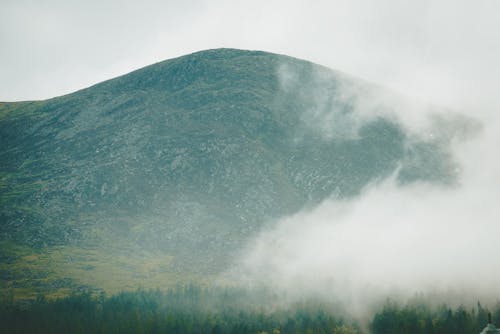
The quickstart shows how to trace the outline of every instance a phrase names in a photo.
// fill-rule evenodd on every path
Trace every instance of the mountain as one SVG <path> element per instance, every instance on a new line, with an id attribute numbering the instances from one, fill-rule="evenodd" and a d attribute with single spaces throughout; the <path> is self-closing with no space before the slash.
<path id="1" fill-rule="evenodd" d="M 157 63 L 71 94 L 42 101 L 0 103 L 0 274 L 4 287 L 46 290 L 92 286 L 105 289 L 133 288 L 138 281 L 147 285 L 159 285 L 181 280 L 213 277 L 226 268 L 243 245 L 264 226 L 282 217 L 316 205 L 327 197 L 348 198 L 356 195 L 369 184 L 393 175 L 403 184 L 420 180 L 450 185 L 456 181 L 456 166 L 448 149 L 451 140 L 468 132 L 472 122 L 460 117 L 435 117 L 432 137 L 411 133 L 395 115 L 393 104 L 377 102 L 376 97 L 387 92 L 383 88 L 309 62 L 271 53 L 217 48 Z"/>

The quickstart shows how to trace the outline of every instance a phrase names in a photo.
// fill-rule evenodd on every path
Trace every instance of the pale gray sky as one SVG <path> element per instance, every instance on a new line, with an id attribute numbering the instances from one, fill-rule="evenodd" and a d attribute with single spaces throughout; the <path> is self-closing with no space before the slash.
<path id="1" fill-rule="evenodd" d="M 0 101 L 47 98 L 71 92 L 158 61 L 209 48 L 228 47 L 265 50 L 303 58 L 374 81 L 388 85 L 404 93 L 460 108 L 470 108 L 479 102 L 498 108 L 496 92 L 500 82 L 500 1 L 496 0 L 430 0 L 302 1 L 298 0 L 280 1 L 255 0 L 251 1 L 220 0 L 144 1 L 0 0 Z"/>

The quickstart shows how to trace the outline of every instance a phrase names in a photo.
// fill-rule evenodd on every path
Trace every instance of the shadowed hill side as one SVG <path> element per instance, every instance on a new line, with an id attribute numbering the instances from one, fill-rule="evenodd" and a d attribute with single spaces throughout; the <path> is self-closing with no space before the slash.
<path id="1" fill-rule="evenodd" d="M 24 257 L 32 250 L 44 254 L 45 250 L 107 249 L 106 255 L 118 250 L 136 254 L 144 252 L 157 258 L 168 257 L 161 270 L 171 273 L 216 274 L 224 268 L 245 241 L 265 223 L 318 203 L 329 196 L 341 198 L 355 196 L 368 184 L 391 175 L 398 169 L 401 183 L 422 180 L 453 184 L 455 167 L 447 148 L 449 138 L 434 140 L 410 136 L 395 118 L 380 116 L 358 122 L 354 97 L 345 98 L 342 90 L 346 85 L 360 87 L 359 92 L 378 88 L 309 62 L 270 53 L 227 49 L 217 49 L 200 52 L 155 64 L 75 93 L 43 101 L 15 103 L 0 103 L 0 240 L 12 258 L 3 261 L 4 283 L 20 282 L 23 276 L 17 265 L 25 260 L 12 249 L 22 248 Z M 81 279 L 83 273 L 60 269 L 79 261 L 62 258 L 53 270 L 61 278 Z M 89 274 L 107 264 L 93 263 L 84 271 Z M 451 122 L 459 129 L 467 128 L 466 121 L 458 119 Z"/>

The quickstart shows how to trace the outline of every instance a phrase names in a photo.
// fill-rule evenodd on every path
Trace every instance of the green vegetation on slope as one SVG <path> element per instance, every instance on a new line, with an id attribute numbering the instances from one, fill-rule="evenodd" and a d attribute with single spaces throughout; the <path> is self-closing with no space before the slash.
<path id="1" fill-rule="evenodd" d="M 74 93 L 44 101 L 0 104 L 0 237 L 2 254 L 28 250 L 10 262 L 1 263 L 2 286 L 27 286 L 38 278 L 76 282 L 72 284 L 108 289 L 110 280 L 129 288 L 138 284 L 125 271 L 142 271 L 132 264 L 137 257 L 146 263 L 164 259 L 165 274 L 150 284 L 170 283 L 180 277 L 212 277 L 224 270 L 244 244 L 267 223 L 319 203 L 329 196 L 345 198 L 357 195 L 368 184 L 387 177 L 399 169 L 400 182 L 424 180 L 449 184 L 454 182 L 454 163 L 448 153 L 447 141 L 410 136 L 394 118 L 381 116 L 358 123 L 353 97 L 345 98 L 342 90 L 345 85 L 359 88 L 360 92 L 379 88 L 305 61 L 263 52 L 221 49 L 201 52 L 162 62 Z M 113 260 L 113 256 L 130 259 L 131 267 Z M 97 254 L 95 263 L 79 253 Z M 56 256 L 60 249 L 71 260 L 63 260 Z M 40 254 L 36 261 L 29 261 L 30 252 Z M 76 268 L 89 268 L 90 275 Z"/>

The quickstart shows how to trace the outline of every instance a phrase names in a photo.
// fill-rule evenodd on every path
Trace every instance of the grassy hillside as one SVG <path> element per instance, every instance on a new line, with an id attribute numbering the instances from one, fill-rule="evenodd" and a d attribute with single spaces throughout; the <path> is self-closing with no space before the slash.
<path id="1" fill-rule="evenodd" d="M 40 292 L 63 293 L 70 290 L 89 288 L 115 291 L 139 286 L 160 287 L 186 280 L 200 281 L 211 280 L 227 267 L 240 249 L 263 225 L 317 203 L 330 196 L 341 198 L 355 196 L 367 185 L 397 172 L 400 183 L 422 180 L 452 185 L 455 177 L 455 166 L 448 151 L 449 135 L 431 139 L 410 135 L 391 113 L 391 106 L 377 105 L 377 116 L 361 120 L 356 110 L 356 96 L 382 89 L 345 75 L 305 61 L 270 53 L 217 48 L 158 63 L 71 94 L 43 101 L 0 104 L 0 278 L 3 288 L 13 288 L 24 296 Z M 456 120 L 449 128 L 467 129 L 466 121 Z M 345 86 L 358 93 L 345 97 Z"/>

